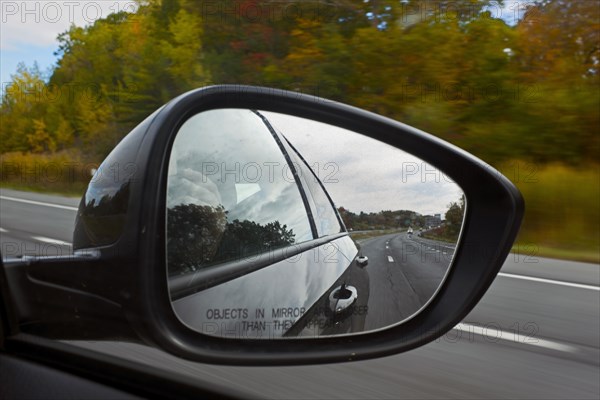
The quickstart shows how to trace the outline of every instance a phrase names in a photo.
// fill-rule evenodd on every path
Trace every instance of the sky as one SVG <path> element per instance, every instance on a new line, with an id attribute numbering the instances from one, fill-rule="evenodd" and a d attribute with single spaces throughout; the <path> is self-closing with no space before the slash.
<path id="1" fill-rule="evenodd" d="M 22 1 L 0 0 L 0 77 L 3 87 L 10 81 L 10 76 L 15 73 L 20 62 L 24 62 L 28 66 L 32 66 L 36 61 L 41 71 L 46 71 L 56 63 L 57 58 L 54 54 L 58 48 L 57 36 L 61 33 L 67 31 L 71 25 L 84 26 L 118 11 L 136 11 L 136 2 L 129 0 L 62 1 L 44 0 L 40 1 L 32 0 Z"/>
<path id="2" fill-rule="evenodd" d="M 20 62 L 24 62 L 28 66 L 32 66 L 36 61 L 42 71 L 47 71 L 55 64 L 57 59 L 54 55 L 58 48 L 57 35 L 69 29 L 70 25 L 84 26 L 92 23 L 96 20 L 118 11 L 134 12 L 138 6 L 131 0 L 55 0 L 0 0 L 0 80 L 3 88 L 10 80 L 10 76 L 15 73 Z M 494 7 L 491 11 L 493 17 L 499 16 L 512 24 L 522 13 L 518 7 L 531 2 L 533 0 L 505 0 L 504 8 Z"/>
<path id="3" fill-rule="evenodd" d="M 425 215 L 442 214 L 442 219 L 451 202 L 458 202 L 463 193 L 459 186 L 435 167 L 410 154 L 388 145 L 355 132 L 327 124 L 288 115 L 262 111 L 272 125 L 286 137 L 303 157 L 322 182 L 337 207 L 343 207 L 353 212 L 378 212 L 382 210 L 410 210 Z"/>

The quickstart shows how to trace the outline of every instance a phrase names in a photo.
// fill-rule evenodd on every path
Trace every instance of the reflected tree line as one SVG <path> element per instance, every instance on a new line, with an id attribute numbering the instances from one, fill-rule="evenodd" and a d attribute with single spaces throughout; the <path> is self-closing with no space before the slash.
<path id="1" fill-rule="evenodd" d="M 232 221 L 227 220 L 227 212 L 223 206 L 214 206 L 191 204 L 181 204 L 168 209 L 167 226 L 167 253 L 169 269 L 169 275 L 174 276 L 196 271 L 203 268 L 228 261 L 235 261 L 271 250 L 295 244 L 295 235 L 293 230 L 277 221 L 262 225 L 253 221 L 236 219 Z M 406 210 L 356 214 L 341 207 L 339 211 L 348 229 L 356 230 L 361 229 L 416 228 L 425 226 L 425 216 L 413 211 Z M 465 210 L 464 196 L 458 201 L 448 205 L 444 222 L 439 226 L 425 232 L 425 236 L 429 238 L 457 242 Z M 96 207 L 102 209 L 112 206 L 110 200 L 102 198 Z M 94 200 L 90 206 L 94 206 Z"/>
<path id="2" fill-rule="evenodd" d="M 247 257 L 294 244 L 295 236 L 294 231 L 276 220 L 263 225 L 251 220 L 228 220 L 228 213 L 222 205 L 216 207 L 207 205 L 181 204 L 168 209 L 167 224 L 167 253 L 170 276 L 180 275 L 224 262 L 241 260 Z M 405 210 L 355 214 L 341 207 L 339 211 L 348 230 L 415 228 L 425 227 L 427 217 L 413 211 Z M 435 239 L 456 242 L 460 233 L 465 210 L 465 200 L 463 195 L 458 201 L 449 204 L 443 222 L 438 226 L 426 231 L 423 236 Z M 101 200 L 99 204 L 110 204 Z"/>
<path id="3" fill-rule="evenodd" d="M 348 230 L 355 230 L 392 229 L 415 227 L 425 227 L 427 223 L 427 216 L 410 210 L 398 210 L 394 211 L 388 210 L 384 210 L 377 212 L 366 213 L 362 211 L 359 213 L 355 213 L 341 206 L 338 210 Z"/>
<path id="4" fill-rule="evenodd" d="M 408 210 L 384 210 L 377 212 L 366 213 L 362 211 L 359 213 L 355 213 L 343 207 L 339 207 L 338 211 L 346 227 L 350 231 L 401 229 L 421 229 L 426 230 L 424 236 L 452 242 L 457 242 L 460 232 L 465 211 L 465 198 L 463 194 L 458 201 L 449 203 L 446 212 L 438 216 L 427 215 L 423 215 L 417 212 Z"/>
<path id="5" fill-rule="evenodd" d="M 222 205 L 215 207 L 206 205 L 186 204 L 181 204 L 168 209 L 167 224 L 167 253 L 170 276 L 179 275 L 195 271 L 205 267 L 218 264 L 227 261 L 235 261 L 274 249 L 292 245 L 295 241 L 295 235 L 292 229 L 288 229 L 287 225 L 282 225 L 278 220 L 262 225 L 253 221 L 236 219 L 232 221 L 227 220 L 228 213 Z"/>

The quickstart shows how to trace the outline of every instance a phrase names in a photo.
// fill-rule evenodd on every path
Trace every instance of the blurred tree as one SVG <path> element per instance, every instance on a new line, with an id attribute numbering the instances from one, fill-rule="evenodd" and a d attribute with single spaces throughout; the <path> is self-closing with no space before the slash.
<path id="1" fill-rule="evenodd" d="M 0 152 L 38 148 L 44 130 L 48 135 L 43 149 L 79 147 L 99 160 L 134 126 L 161 105 L 182 92 L 212 82 L 269 85 L 336 99 L 398 119 L 451 141 L 496 164 L 514 158 L 543 162 L 558 161 L 581 165 L 597 159 L 600 146 L 599 45 L 599 11 L 596 2 L 555 0 L 536 1 L 514 28 L 499 19 L 498 2 L 471 0 L 425 2 L 418 0 L 341 0 L 334 2 L 287 3 L 275 0 L 228 0 L 221 2 L 195 2 L 191 0 L 138 0 L 139 9 L 134 15 L 123 12 L 111 15 L 83 28 L 73 26 L 59 37 L 58 63 L 49 80 L 33 69 L 22 67 L 13 78 L 14 90 L 6 90 L 1 104 Z"/>
<path id="2" fill-rule="evenodd" d="M 595 1 L 542 0 L 528 9 L 516 28 L 519 38 L 517 59 L 523 75 L 527 75 L 531 80 L 540 81 L 554 80 L 559 82 L 566 78 L 570 81 L 585 78 L 598 81 L 600 70 L 600 5 Z"/>
<path id="3" fill-rule="evenodd" d="M 163 55 L 168 62 L 166 67 L 166 71 L 173 82 L 174 90 L 180 92 L 205 85 L 208 81 L 207 76 L 204 70 L 202 54 L 202 22 L 199 17 L 182 9 L 177 14 L 169 25 L 170 39 L 161 41 Z"/>
<path id="4" fill-rule="evenodd" d="M 520 107 L 510 114 L 515 126 L 515 135 L 528 150 L 521 152 L 521 158 L 528 158 L 538 162 L 549 162 L 555 160 L 571 164 L 579 164 L 599 159 L 600 153 L 600 89 L 600 8 L 595 1 L 544 0 L 528 9 L 516 28 L 516 44 L 514 48 L 515 76 L 523 90 L 519 93 Z"/>
<path id="5" fill-rule="evenodd" d="M 59 36 L 59 62 L 50 80 L 50 85 L 62 91 L 61 104 L 56 108 L 67 116 L 73 139 L 82 142 L 86 151 L 100 159 L 134 126 L 156 109 L 175 96 L 193 88 L 204 85 L 210 80 L 203 66 L 202 51 L 203 26 L 200 14 L 195 12 L 194 3 L 186 0 L 141 2 L 137 14 L 124 13 L 112 14 L 85 28 L 74 27 Z"/>
<path id="6" fill-rule="evenodd" d="M 0 152 L 17 151 L 31 151 L 38 152 L 56 150 L 55 142 L 44 120 L 49 113 L 51 104 L 53 100 L 53 95 L 45 82 L 45 78 L 35 63 L 33 67 L 28 68 L 23 64 L 19 64 L 16 74 L 11 76 L 11 81 L 5 86 L 0 107 Z"/>
<path id="7" fill-rule="evenodd" d="M 27 135 L 27 139 L 29 146 L 30 150 L 35 153 L 40 153 L 45 151 L 54 152 L 56 149 L 56 145 L 55 141 L 51 138 L 47 130 L 46 123 L 42 120 L 35 119 L 33 122 L 33 132 Z"/>

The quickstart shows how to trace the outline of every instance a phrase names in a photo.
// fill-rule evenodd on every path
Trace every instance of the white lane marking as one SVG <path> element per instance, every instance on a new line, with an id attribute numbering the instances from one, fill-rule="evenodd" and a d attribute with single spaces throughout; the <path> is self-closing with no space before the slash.
<path id="1" fill-rule="evenodd" d="M 575 347 L 548 340 L 536 338 L 532 336 L 527 336 L 518 334 L 515 332 L 498 330 L 491 328 L 461 323 L 454 327 L 454 329 L 465 332 L 472 333 L 491 339 L 495 340 L 499 339 L 524 344 L 547 348 L 564 352 L 575 352 L 578 350 Z"/>
<path id="2" fill-rule="evenodd" d="M 69 246 L 71 246 L 71 243 L 55 239 L 45 237 L 41 236 L 32 236 L 33 239 L 39 241 L 51 244 Z"/>
<path id="3" fill-rule="evenodd" d="M 76 207 L 74 207 L 56 204 L 48 203 L 41 202 L 37 201 L 22 199 L 0 195 L 0 199 L 5 200 L 19 202 L 28 204 L 39 205 L 43 206 L 56 208 L 69 210 L 73 211 L 77 211 L 79 209 Z"/>
<path id="4" fill-rule="evenodd" d="M 3 233 L 7 233 L 8 231 L 7 230 L 0 227 L 0 232 Z"/>
<path id="5" fill-rule="evenodd" d="M 511 274 L 499 272 L 498 275 L 499 276 L 510 278 L 526 280 L 544 283 L 554 284 L 559 285 L 578 288 L 597 291 L 600 291 L 600 287 L 598 286 L 589 285 L 574 283 L 555 280 L 528 276 Z"/>
<path id="6" fill-rule="evenodd" d="M 386 249 L 389 249 L 389 246 L 386 246 Z"/>
<path id="7" fill-rule="evenodd" d="M 388 256 L 388 262 L 392 263 L 393 262 L 394 262 L 393 258 L 390 256 Z"/>

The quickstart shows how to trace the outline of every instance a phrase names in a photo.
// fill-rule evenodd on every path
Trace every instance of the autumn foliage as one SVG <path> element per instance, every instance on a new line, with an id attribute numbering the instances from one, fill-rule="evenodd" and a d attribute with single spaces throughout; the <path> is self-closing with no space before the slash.
<path id="1" fill-rule="evenodd" d="M 21 66 L 4 91 L 0 108 L 0 153 L 15 152 L 46 154 L 76 149 L 84 160 L 100 161 L 121 138 L 150 113 L 178 94 L 205 85 L 226 83 L 271 86 L 330 98 L 361 107 L 415 126 L 454 143 L 497 166 L 515 159 L 540 165 L 560 163 L 577 169 L 596 164 L 600 154 L 600 8 L 596 1 L 543 0 L 524 3 L 527 8 L 508 9 L 500 16 L 497 1 L 483 0 L 426 1 L 347 0 L 308 2 L 234 0 L 214 1 L 168 0 L 140 0 L 138 12 L 113 14 L 86 27 L 74 27 L 59 36 L 58 61 L 54 69 L 45 74 L 34 67 Z M 513 23 L 507 23 L 506 12 L 514 14 Z"/>

